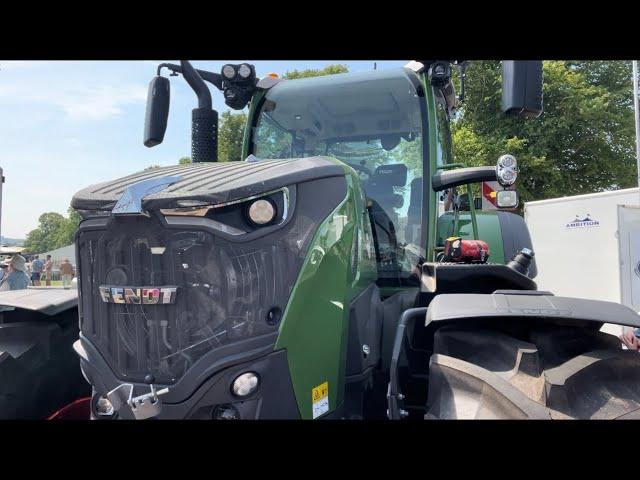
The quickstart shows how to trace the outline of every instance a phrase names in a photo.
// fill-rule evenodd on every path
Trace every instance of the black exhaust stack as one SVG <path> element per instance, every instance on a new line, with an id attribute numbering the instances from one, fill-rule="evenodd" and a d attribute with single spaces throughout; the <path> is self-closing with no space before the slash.
<path id="1" fill-rule="evenodd" d="M 180 61 L 183 76 L 197 95 L 198 99 L 198 108 L 192 110 L 192 160 L 194 163 L 199 162 L 217 162 L 218 113 L 212 107 L 211 93 L 201 77 L 198 73 L 188 61 Z"/>

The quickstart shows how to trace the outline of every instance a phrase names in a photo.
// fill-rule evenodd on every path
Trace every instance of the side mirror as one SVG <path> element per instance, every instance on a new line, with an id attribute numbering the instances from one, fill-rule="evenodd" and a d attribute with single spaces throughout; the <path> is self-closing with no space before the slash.
<path id="1" fill-rule="evenodd" d="M 541 61 L 502 61 L 503 74 L 502 81 L 502 111 L 507 114 L 516 115 L 527 118 L 540 116 L 543 111 L 543 70 Z"/>
<path id="2" fill-rule="evenodd" d="M 152 147 L 162 143 L 166 130 L 169 110 L 170 98 L 170 83 L 168 78 L 160 76 L 155 76 L 149 84 L 146 109 L 144 133 L 144 145 L 147 147 Z"/>

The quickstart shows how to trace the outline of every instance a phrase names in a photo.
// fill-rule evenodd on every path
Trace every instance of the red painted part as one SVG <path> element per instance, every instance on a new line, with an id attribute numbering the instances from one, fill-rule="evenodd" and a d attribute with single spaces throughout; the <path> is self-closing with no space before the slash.
<path id="1" fill-rule="evenodd" d="M 481 240 L 463 240 L 459 237 L 450 237 L 445 241 L 444 256 L 444 260 L 448 262 L 463 263 L 485 263 L 489 256 L 489 247 L 487 243 Z"/>
<path id="2" fill-rule="evenodd" d="M 91 397 L 83 397 L 67 405 L 50 416 L 47 420 L 90 420 L 90 411 Z"/>
<path id="3" fill-rule="evenodd" d="M 482 193 L 485 199 L 495 206 L 497 207 L 497 201 L 495 197 L 491 197 L 491 193 L 495 191 L 494 190 L 487 182 L 483 182 L 482 187 L 483 191 Z"/>

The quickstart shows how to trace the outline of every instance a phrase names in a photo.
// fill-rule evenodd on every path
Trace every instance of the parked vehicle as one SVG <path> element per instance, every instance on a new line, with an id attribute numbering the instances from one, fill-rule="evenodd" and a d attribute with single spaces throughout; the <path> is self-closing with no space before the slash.
<path id="1" fill-rule="evenodd" d="M 560 295 L 622 303 L 640 313 L 640 188 L 630 188 L 621 190 L 557 198 L 525 203 L 524 217 L 530 233 L 535 251 L 539 272 L 536 279 L 539 289 L 552 291 Z M 618 325 L 606 325 L 605 330 L 615 334 L 621 333 L 622 328 Z"/>

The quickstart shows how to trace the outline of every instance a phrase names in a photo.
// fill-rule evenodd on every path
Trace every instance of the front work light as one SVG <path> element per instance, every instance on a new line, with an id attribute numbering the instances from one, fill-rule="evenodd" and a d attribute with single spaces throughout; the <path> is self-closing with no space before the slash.
<path id="1" fill-rule="evenodd" d="M 222 68 L 222 74 L 225 78 L 229 80 L 233 79 L 236 75 L 236 71 L 235 68 L 231 65 L 224 65 Z"/>
<path id="2" fill-rule="evenodd" d="M 213 410 L 212 415 L 212 419 L 217 420 L 237 420 L 241 419 L 240 414 L 236 408 L 232 405 L 219 405 Z"/>
<path id="3" fill-rule="evenodd" d="M 497 192 L 496 197 L 496 204 L 498 208 L 516 208 L 518 205 L 518 193 L 514 190 L 503 190 Z"/>
<path id="4" fill-rule="evenodd" d="M 238 73 L 241 78 L 246 79 L 250 77 L 252 72 L 251 67 L 247 64 L 241 64 L 238 69 Z"/>
<path id="5" fill-rule="evenodd" d="M 517 176 L 517 162 L 514 156 L 506 154 L 499 157 L 496 168 L 496 176 L 499 183 L 503 186 L 509 186 L 515 183 Z"/>
<path id="6" fill-rule="evenodd" d="M 97 416 L 104 417 L 109 417 L 114 416 L 115 410 L 111 402 L 107 398 L 100 396 L 95 403 L 94 411 Z"/>
<path id="7" fill-rule="evenodd" d="M 251 372 L 247 372 L 236 377 L 232 384 L 232 390 L 233 394 L 239 397 L 245 397 L 256 391 L 258 387 L 259 383 L 259 378 L 255 373 Z"/>
<path id="8" fill-rule="evenodd" d="M 268 224 L 274 220 L 276 216 L 276 210 L 274 205 L 271 201 L 264 199 L 258 199 L 251 203 L 248 208 L 247 213 L 248 217 L 252 223 L 259 226 L 263 226 Z"/>

